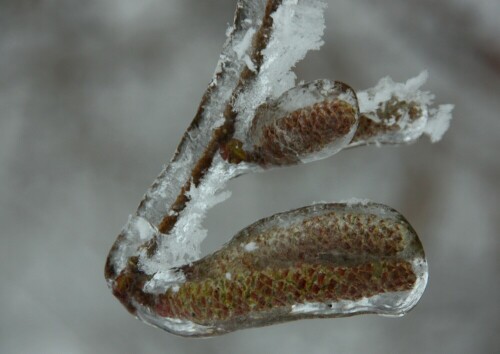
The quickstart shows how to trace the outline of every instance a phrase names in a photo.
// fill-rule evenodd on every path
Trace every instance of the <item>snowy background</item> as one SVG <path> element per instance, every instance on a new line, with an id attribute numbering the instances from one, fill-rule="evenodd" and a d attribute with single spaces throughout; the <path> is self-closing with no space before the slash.
<path id="1" fill-rule="evenodd" d="M 209 231 L 204 251 L 214 251 L 240 229 L 262 217 L 317 201 L 367 198 L 390 205 L 406 215 L 424 242 L 430 268 L 429 286 L 416 309 L 401 319 L 366 316 L 343 319 L 302 321 L 242 331 L 208 340 L 182 339 L 150 327 L 131 317 L 113 297 L 104 282 L 103 268 L 106 255 L 129 214 L 134 212 L 146 189 L 172 155 L 212 75 L 235 5 L 234 0 L 101 0 L 97 1 L 1 0 L 0 7 L 0 353 L 453 353 L 500 353 L 500 307 L 498 303 L 500 288 L 500 217 L 498 201 L 500 197 L 500 40 L 500 2 L 493 0 L 330 0 L 326 15 L 325 45 L 320 52 L 311 52 L 296 69 L 299 79 L 333 78 L 347 82 L 356 89 L 371 87 L 385 74 L 401 82 L 427 68 L 431 76 L 426 87 L 437 95 L 437 103 L 456 103 L 451 129 L 439 144 L 431 145 L 425 138 L 410 147 L 356 148 L 319 162 L 240 177 L 228 185 L 234 196 L 210 211 L 205 224 Z"/>

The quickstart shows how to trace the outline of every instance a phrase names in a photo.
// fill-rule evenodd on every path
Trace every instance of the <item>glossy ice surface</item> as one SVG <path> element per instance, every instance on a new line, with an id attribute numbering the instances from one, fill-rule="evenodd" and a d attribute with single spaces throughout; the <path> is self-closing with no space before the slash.
<path id="1" fill-rule="evenodd" d="M 275 323 L 303 318 L 348 316 L 360 313 L 372 313 L 396 316 L 403 315 L 416 304 L 424 291 L 427 279 L 427 266 L 421 244 L 413 229 L 399 213 L 382 205 L 371 204 L 319 204 L 280 214 L 261 220 L 243 230 L 219 251 L 178 270 L 187 277 L 184 282 L 155 297 L 152 304 L 146 305 L 156 313 L 155 324 L 176 334 L 199 336 L 219 334 L 248 327 L 268 325 Z M 185 326 L 190 322 L 189 331 Z"/>

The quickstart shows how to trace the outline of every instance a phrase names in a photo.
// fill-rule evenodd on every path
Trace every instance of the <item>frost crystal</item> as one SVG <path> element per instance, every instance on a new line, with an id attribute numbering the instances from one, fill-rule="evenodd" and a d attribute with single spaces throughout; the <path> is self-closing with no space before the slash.
<path id="1" fill-rule="evenodd" d="M 424 129 L 424 133 L 429 136 L 432 143 L 440 141 L 442 137 L 449 128 L 452 117 L 452 112 L 455 106 L 451 104 L 444 104 L 446 105 L 441 105 L 437 108 L 430 109 L 430 115 L 432 118 L 428 120 L 426 125 Z"/>
<path id="2" fill-rule="evenodd" d="M 254 242 L 250 242 L 246 244 L 243 247 L 246 252 L 252 252 L 258 249 L 258 247 L 256 243 Z"/>
<path id="3" fill-rule="evenodd" d="M 375 87 L 357 93 L 360 111 L 364 119 L 357 135 L 350 146 L 366 144 L 397 144 L 413 142 L 423 134 L 428 135 L 433 143 L 439 141 L 449 126 L 453 105 L 442 105 L 437 108 L 431 108 L 435 96 L 427 91 L 420 90 L 427 80 L 429 74 L 425 70 L 416 77 L 410 79 L 405 83 L 396 83 L 389 77 L 382 78 Z"/>
<path id="4" fill-rule="evenodd" d="M 431 106 L 435 95 L 420 89 L 427 79 L 426 71 L 404 83 L 395 83 L 387 76 L 373 88 L 357 93 L 345 84 L 328 80 L 320 80 L 296 85 L 296 76 L 290 69 L 311 50 L 317 50 L 322 44 L 325 2 L 317 0 L 239 0 L 234 23 L 226 32 L 227 38 L 211 83 L 202 99 L 198 112 L 183 138 L 175 155 L 146 193 L 136 213 L 130 217 L 109 253 L 105 270 L 106 279 L 113 293 L 130 312 L 145 322 L 179 335 L 188 336 L 211 336 L 249 327 L 305 318 L 347 316 L 360 313 L 373 313 L 390 316 L 402 316 L 419 301 L 427 281 L 427 265 L 421 243 L 411 225 L 394 209 L 365 200 L 354 199 L 338 204 L 321 203 L 265 218 L 245 228 L 217 252 L 200 259 L 200 245 L 207 233 L 201 226 L 207 210 L 231 196 L 224 188 L 229 180 L 239 175 L 276 166 L 305 163 L 330 156 L 348 147 L 371 144 L 398 144 L 412 142 L 425 133 L 434 142 L 439 140 L 447 129 L 451 118 L 452 105 Z"/>
<path id="5" fill-rule="evenodd" d="M 325 28 L 323 11 L 326 5 L 323 1 L 311 0 L 307 1 L 291 0 L 284 0 L 281 6 L 271 16 L 273 20 L 273 29 L 270 41 L 263 52 L 264 60 L 261 66 L 259 74 L 255 81 L 238 97 L 235 108 L 239 113 L 240 124 L 236 135 L 244 136 L 253 117 L 255 109 L 270 97 L 277 97 L 295 85 L 296 76 L 291 70 L 296 63 L 305 57 L 306 53 L 311 50 L 318 50 L 323 44 L 322 36 Z"/>

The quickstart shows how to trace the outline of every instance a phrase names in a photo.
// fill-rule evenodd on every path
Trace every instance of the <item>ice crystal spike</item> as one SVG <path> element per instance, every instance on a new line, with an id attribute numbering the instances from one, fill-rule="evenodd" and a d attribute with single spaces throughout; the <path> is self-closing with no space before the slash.
<path id="1" fill-rule="evenodd" d="M 172 333 L 188 336 L 210 336 L 250 327 L 263 326 L 281 322 L 306 318 L 350 316 L 359 313 L 373 313 L 394 316 L 403 315 L 417 303 L 426 285 L 427 267 L 423 249 L 415 231 L 398 212 L 381 204 L 368 203 L 364 204 L 319 204 L 279 214 L 260 220 L 241 231 L 220 250 L 211 255 L 173 271 L 184 275 L 184 281 L 162 293 L 131 299 L 140 317 Z M 117 286 L 130 286 L 124 278 Z"/>
<path id="2" fill-rule="evenodd" d="M 263 165 L 286 165 L 316 160 L 328 157 L 338 152 L 350 142 L 356 130 L 358 118 L 358 105 L 355 92 L 344 83 L 325 80 L 317 80 L 290 89 L 277 99 L 268 101 L 257 109 L 250 131 L 250 140 L 255 150 L 254 155 L 256 160 Z"/>

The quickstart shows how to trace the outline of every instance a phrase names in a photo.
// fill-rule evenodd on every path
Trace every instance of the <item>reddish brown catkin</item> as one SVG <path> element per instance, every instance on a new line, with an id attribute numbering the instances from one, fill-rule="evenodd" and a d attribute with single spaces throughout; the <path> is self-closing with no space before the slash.
<path id="1" fill-rule="evenodd" d="M 319 80 L 300 85 L 289 90 L 276 100 L 267 103 L 259 107 L 253 120 L 250 132 L 250 141 L 254 148 L 255 159 L 262 165 L 288 165 L 313 160 L 335 154 L 349 143 L 356 130 L 358 118 L 358 106 L 355 92 L 348 86 L 340 82 L 332 82 L 328 80 Z"/>
<path id="2" fill-rule="evenodd" d="M 205 331 L 197 331 L 195 335 L 208 335 L 219 334 L 247 327 L 260 326 L 302 318 L 347 316 L 360 312 L 398 315 L 414 305 L 415 292 L 421 291 L 425 263 L 423 250 L 415 232 L 401 215 L 388 207 L 378 204 L 319 204 L 265 218 L 244 229 L 219 251 L 180 269 L 186 278 L 185 282 L 155 297 L 151 310 L 169 321 L 176 320 L 202 327 Z M 385 302 L 382 306 L 379 300 L 381 296 L 392 296 L 401 298 L 393 304 Z M 171 327 L 164 328 L 177 334 L 190 335 Z M 309 303 L 315 311 L 299 310 Z M 347 301 L 350 307 L 346 309 L 338 306 Z"/>

